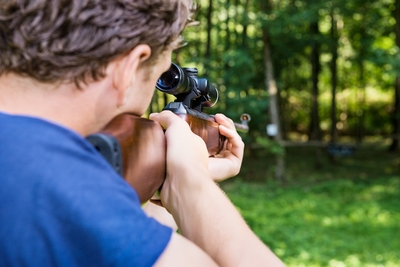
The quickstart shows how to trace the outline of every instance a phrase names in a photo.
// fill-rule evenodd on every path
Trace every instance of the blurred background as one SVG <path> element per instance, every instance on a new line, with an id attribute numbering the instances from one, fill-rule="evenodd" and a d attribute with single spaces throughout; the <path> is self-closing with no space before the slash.
<path id="1" fill-rule="evenodd" d="M 206 78 L 219 89 L 219 103 L 203 112 L 213 114 L 221 112 L 238 122 L 242 113 L 251 114 L 249 133 L 241 134 L 246 146 L 245 157 L 242 170 L 238 176 L 221 183 L 223 188 L 253 230 L 288 266 L 400 266 L 400 157 L 399 153 L 400 123 L 400 0 L 338 0 L 334 1 L 305 0 L 198 0 L 200 7 L 195 18 L 198 24 L 187 28 L 183 34 L 189 45 L 175 52 L 173 61 L 183 67 L 196 67 L 200 77 Z M 175 97 L 156 91 L 149 111 L 159 111 Z"/>

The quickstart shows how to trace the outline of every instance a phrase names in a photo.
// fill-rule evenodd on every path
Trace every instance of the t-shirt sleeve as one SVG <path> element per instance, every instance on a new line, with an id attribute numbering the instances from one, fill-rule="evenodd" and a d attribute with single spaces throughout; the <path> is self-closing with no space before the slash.
<path id="1" fill-rule="evenodd" d="M 0 114 L 2 144 L 0 148 L 0 223 L 0 266 L 152 266 L 163 252 L 173 234 L 171 229 L 146 216 L 141 207 L 136 193 L 132 187 L 126 183 L 84 138 L 67 129 L 39 119 L 29 117 L 4 115 Z"/>
<path id="2" fill-rule="evenodd" d="M 172 229 L 161 224 L 146 215 L 141 207 L 137 194 L 122 178 L 106 165 L 101 164 L 92 158 L 87 158 L 70 166 L 65 166 L 62 173 L 68 173 L 75 178 L 47 187 L 51 190 L 43 193 L 46 197 L 42 203 L 37 203 L 40 208 L 39 214 L 50 239 L 54 241 L 56 252 L 52 254 L 60 255 L 64 262 L 72 259 L 77 262 L 72 262 L 65 264 L 92 266 L 152 266 L 163 252 L 172 235 Z M 93 168 L 86 167 L 93 164 Z"/>

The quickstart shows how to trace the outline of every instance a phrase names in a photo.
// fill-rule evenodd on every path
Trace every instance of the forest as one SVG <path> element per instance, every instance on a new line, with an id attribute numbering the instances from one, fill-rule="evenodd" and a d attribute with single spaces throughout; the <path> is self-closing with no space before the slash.
<path id="1" fill-rule="evenodd" d="M 221 184 L 252 228 L 267 245 L 290 266 L 400 266 L 400 242 L 398 237 L 400 216 L 400 157 L 398 153 L 400 134 L 400 0 L 218 0 L 198 0 L 199 7 L 194 21 L 183 33 L 187 45 L 174 52 L 173 61 L 183 67 L 198 68 L 199 77 L 207 78 L 219 91 L 218 103 L 203 112 L 211 114 L 222 112 L 237 122 L 244 112 L 251 116 L 248 133 L 241 134 L 246 146 L 242 172 L 236 177 Z M 175 97 L 156 91 L 149 112 L 160 110 Z"/>
<path id="2" fill-rule="evenodd" d="M 215 107 L 204 112 L 212 113 L 223 112 L 233 119 L 239 119 L 241 113 L 249 113 L 252 117 L 250 134 L 246 136 L 246 141 L 253 143 L 266 134 L 266 125 L 277 124 L 282 140 L 315 140 L 338 142 L 343 136 L 359 143 L 370 137 L 390 138 L 392 142 L 391 149 L 397 151 L 400 120 L 399 100 L 400 96 L 400 56 L 398 46 L 400 42 L 400 9 L 395 7 L 400 4 L 393 0 L 312 1 L 308 0 L 267 0 L 263 1 L 245 0 L 200 0 L 194 23 L 183 32 L 187 45 L 175 53 L 174 62 L 183 67 L 197 67 L 200 77 L 205 77 L 219 89 L 220 97 Z M 152 109 L 159 110 L 164 104 L 164 97 L 157 94 Z"/>

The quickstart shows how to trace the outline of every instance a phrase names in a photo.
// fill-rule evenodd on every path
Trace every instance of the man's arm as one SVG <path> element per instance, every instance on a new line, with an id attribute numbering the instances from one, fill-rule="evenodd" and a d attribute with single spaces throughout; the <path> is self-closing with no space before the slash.
<path id="1" fill-rule="evenodd" d="M 185 267 L 189 266 L 194 267 L 211 267 L 218 266 L 213 260 L 213 259 L 197 246 L 192 242 L 183 237 L 176 233 L 173 233 L 171 239 L 166 248 L 160 257 L 157 261 L 154 266 L 157 267 Z"/>
<path id="2" fill-rule="evenodd" d="M 213 180 L 217 182 L 225 180 L 238 174 L 240 170 L 243 158 L 244 150 L 244 144 L 235 127 L 234 122 L 223 114 L 216 114 L 215 118 L 219 125 L 219 130 L 220 134 L 226 137 L 226 140 L 223 148 L 220 152 L 209 159 L 209 164 L 208 169 Z M 161 223 L 170 227 L 175 230 L 177 230 L 177 226 L 171 214 L 165 209 L 165 208 L 148 201 L 143 207 L 146 214 L 154 218 Z"/>
<path id="3" fill-rule="evenodd" d="M 183 236 L 187 238 L 213 259 L 220 266 L 284 266 L 282 262 L 267 248 L 251 230 L 233 205 L 212 179 L 208 169 L 208 152 L 202 139 L 191 132 L 188 124 L 172 113 L 166 111 L 158 114 L 154 114 L 150 117 L 160 123 L 166 131 L 167 145 L 167 176 L 161 192 L 161 199 L 164 205 L 172 214 Z M 204 253 L 187 246 L 185 242 L 180 242 L 173 238 L 160 259 L 161 264 L 164 258 L 172 258 L 185 254 L 188 249 L 193 258 L 192 263 L 203 258 Z M 178 255 L 173 255 L 175 251 L 179 251 Z"/>
<path id="4" fill-rule="evenodd" d="M 190 206 L 191 213 L 186 215 L 183 224 L 180 224 L 180 228 L 184 237 L 180 237 L 178 234 L 174 233 L 170 242 L 158 261 L 156 266 L 215 266 L 214 259 L 219 266 L 258 266 L 262 267 L 271 266 L 285 266 L 254 234 L 245 223 L 234 207 L 219 190 L 219 187 L 209 188 L 206 187 L 200 190 L 207 190 L 209 193 L 208 198 L 205 194 L 205 199 L 185 203 L 183 206 Z"/>

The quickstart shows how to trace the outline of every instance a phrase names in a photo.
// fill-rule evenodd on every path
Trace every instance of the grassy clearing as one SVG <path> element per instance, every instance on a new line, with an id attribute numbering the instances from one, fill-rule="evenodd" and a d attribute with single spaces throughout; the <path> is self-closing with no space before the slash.
<path id="1" fill-rule="evenodd" d="M 242 173 L 237 178 L 223 182 L 222 187 L 242 214 L 249 225 L 262 240 L 289 266 L 400 266 L 400 182 L 398 154 L 388 154 L 382 149 L 373 149 L 367 148 L 357 150 L 353 157 L 340 159 L 334 164 L 330 163 L 329 159 L 322 154 L 322 168 L 315 170 L 315 149 L 305 148 L 292 148 L 287 153 L 287 179 L 284 185 L 273 180 L 273 156 L 259 152 L 253 156 L 251 163 L 247 157 Z"/>

